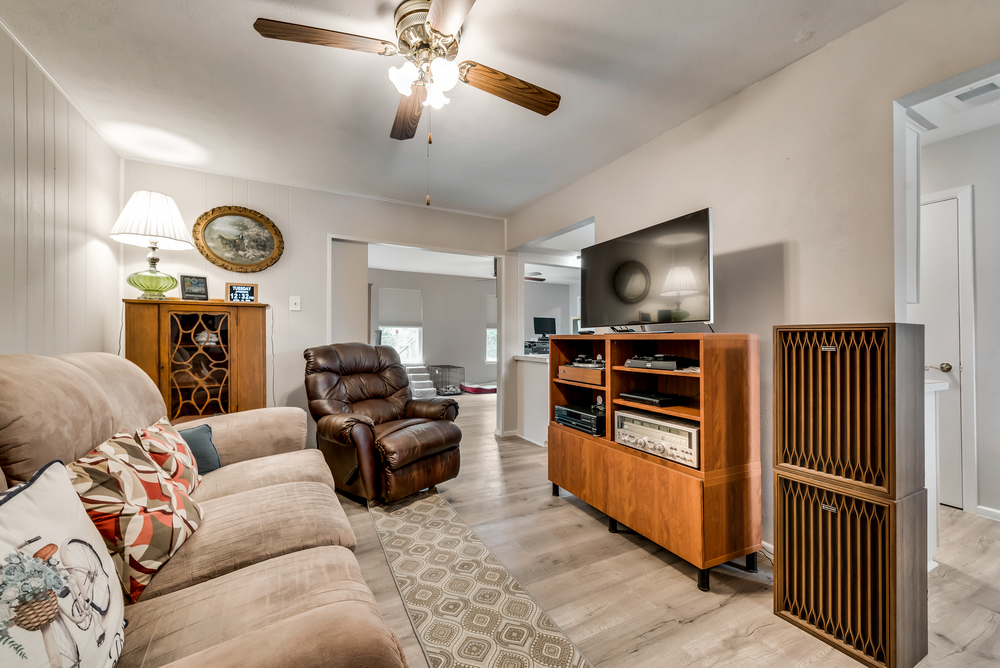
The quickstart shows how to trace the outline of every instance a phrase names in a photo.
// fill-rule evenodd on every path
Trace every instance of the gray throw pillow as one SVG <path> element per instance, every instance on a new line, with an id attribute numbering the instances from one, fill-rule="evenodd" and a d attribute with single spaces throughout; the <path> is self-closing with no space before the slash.
<path id="1" fill-rule="evenodd" d="M 185 430 L 179 430 L 178 432 L 191 449 L 196 461 L 199 474 L 205 474 L 215 470 L 221 468 L 220 458 L 212 440 L 212 431 L 210 425 L 200 425 L 200 426 Z"/>

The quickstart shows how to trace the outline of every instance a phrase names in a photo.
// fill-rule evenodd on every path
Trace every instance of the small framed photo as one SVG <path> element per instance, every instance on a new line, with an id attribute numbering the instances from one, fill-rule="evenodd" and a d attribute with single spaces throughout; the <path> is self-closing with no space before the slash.
<path id="1" fill-rule="evenodd" d="M 241 303 L 257 303 L 257 284 L 243 283 L 226 283 L 226 302 Z"/>
<path id="2" fill-rule="evenodd" d="M 191 300 L 208 301 L 207 279 L 203 276 L 184 275 L 180 275 L 180 279 L 182 299 L 187 300 Z"/>

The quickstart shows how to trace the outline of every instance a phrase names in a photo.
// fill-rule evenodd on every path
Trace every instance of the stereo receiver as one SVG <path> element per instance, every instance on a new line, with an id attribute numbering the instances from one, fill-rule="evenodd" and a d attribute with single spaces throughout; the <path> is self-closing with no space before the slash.
<path id="1" fill-rule="evenodd" d="M 693 421 L 672 418 L 668 420 L 642 414 L 619 410 L 615 412 L 615 440 L 620 444 L 693 468 L 699 468 L 699 437 L 700 425 Z"/>

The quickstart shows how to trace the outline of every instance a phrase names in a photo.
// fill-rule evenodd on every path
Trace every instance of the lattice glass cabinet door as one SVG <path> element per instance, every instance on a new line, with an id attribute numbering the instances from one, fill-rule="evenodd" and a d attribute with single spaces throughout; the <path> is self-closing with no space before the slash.
<path id="1" fill-rule="evenodd" d="M 167 312 L 168 323 L 167 358 L 169 366 L 167 377 L 170 398 L 169 405 L 172 420 L 180 417 L 206 415 L 231 412 L 231 393 L 233 369 L 233 350 L 230 337 L 232 314 L 228 311 L 172 311 Z"/>

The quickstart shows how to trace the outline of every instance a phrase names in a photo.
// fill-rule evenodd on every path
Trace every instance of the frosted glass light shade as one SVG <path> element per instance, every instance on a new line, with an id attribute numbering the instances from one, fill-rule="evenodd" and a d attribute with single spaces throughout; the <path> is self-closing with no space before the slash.
<path id="1" fill-rule="evenodd" d="M 459 81 L 459 67 L 454 61 L 450 61 L 443 57 L 439 57 L 432 61 L 430 67 L 433 78 L 433 82 L 436 87 L 443 92 L 451 91 Z"/>
<path id="2" fill-rule="evenodd" d="M 434 109 L 441 109 L 443 105 L 448 104 L 450 101 L 436 85 L 435 82 L 427 86 L 427 97 L 422 106 L 430 106 Z"/>
<path id="3" fill-rule="evenodd" d="M 408 97 L 412 94 L 411 86 L 418 77 L 418 71 L 415 65 L 411 62 L 407 61 L 400 67 L 391 66 L 388 71 L 389 78 L 401 94 Z"/>
<path id="4" fill-rule="evenodd" d="M 152 241 L 157 242 L 158 248 L 168 250 L 188 250 L 194 248 L 194 241 L 172 197 L 164 194 L 147 191 L 136 191 L 132 195 L 117 220 L 109 236 L 114 240 L 123 243 L 144 247 L 150 247 Z"/>
<path id="5" fill-rule="evenodd" d="M 697 279 L 691 268 L 686 266 L 675 266 L 670 269 L 664 283 L 661 292 L 661 296 L 681 296 L 694 294 L 699 292 L 699 288 Z"/>

